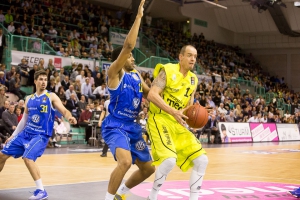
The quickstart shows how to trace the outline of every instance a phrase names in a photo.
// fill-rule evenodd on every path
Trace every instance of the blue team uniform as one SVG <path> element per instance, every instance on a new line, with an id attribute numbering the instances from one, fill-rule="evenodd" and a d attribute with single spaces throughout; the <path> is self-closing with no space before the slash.
<path id="1" fill-rule="evenodd" d="M 52 106 L 50 95 L 47 90 L 45 93 L 39 96 L 35 94 L 31 95 L 27 103 L 28 115 L 28 119 L 25 127 L 22 131 L 6 144 L 4 149 L 2 151 L 3 154 L 9 155 L 15 158 L 21 157 L 30 159 L 35 161 L 39 157 L 42 155 L 47 145 L 49 139 L 52 135 L 53 127 L 54 126 L 55 110 Z"/>
<path id="2" fill-rule="evenodd" d="M 149 150 L 142 136 L 142 130 L 140 125 L 134 121 L 137 117 L 139 113 L 143 94 L 142 90 L 141 81 L 139 76 L 135 70 L 128 73 L 124 71 L 124 74 L 120 81 L 119 85 L 116 89 L 112 89 L 108 88 L 110 95 L 110 103 L 108 109 L 110 114 L 104 120 L 102 124 L 102 136 L 105 141 L 108 145 L 113 155 L 115 156 L 116 148 L 121 148 L 126 150 L 131 151 L 132 159 L 133 164 L 137 158 L 141 161 L 146 162 L 151 160 Z"/>

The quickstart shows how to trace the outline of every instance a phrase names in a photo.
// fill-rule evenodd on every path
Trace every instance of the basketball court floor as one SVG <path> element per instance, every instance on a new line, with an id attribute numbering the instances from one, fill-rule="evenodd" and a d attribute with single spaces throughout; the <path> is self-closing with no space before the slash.
<path id="1" fill-rule="evenodd" d="M 286 191 L 300 186 L 300 141 L 295 142 L 255 143 L 212 145 L 203 144 L 209 158 L 209 163 L 199 198 L 203 200 L 254 199 L 275 200 L 296 199 L 286 194 Z M 93 147 L 89 147 L 85 145 L 71 145 L 60 148 L 47 149 L 44 155 L 37 160 L 42 176 L 42 180 L 49 195 L 49 200 L 102 200 L 104 199 L 110 175 L 116 164 L 110 152 L 107 157 L 100 157 L 101 152 L 101 148 Z M 0 175 L 0 200 L 20 200 L 27 199 L 35 189 L 34 183 L 22 160 L 10 158 Z M 159 195 L 159 200 L 176 199 L 188 199 L 189 193 L 189 184 L 188 182 L 190 173 L 184 173 L 180 171 L 178 167 L 175 167 L 168 177 Z M 153 175 L 143 183 L 131 190 L 127 198 L 129 200 L 137 200 L 146 199 L 151 188 L 154 176 Z M 125 177 L 125 179 L 137 168 L 133 165 Z"/>

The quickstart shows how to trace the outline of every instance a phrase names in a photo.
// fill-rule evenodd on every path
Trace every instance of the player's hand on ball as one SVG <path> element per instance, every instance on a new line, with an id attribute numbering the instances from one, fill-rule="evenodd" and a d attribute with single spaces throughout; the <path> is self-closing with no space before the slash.
<path id="1" fill-rule="evenodd" d="M 75 124 L 77 124 L 77 120 L 73 117 L 70 117 L 68 120 L 70 123 L 74 125 Z"/>
<path id="2" fill-rule="evenodd" d="M 174 111 L 172 115 L 176 120 L 177 122 L 183 126 L 187 125 L 186 124 L 185 120 L 183 119 L 188 119 L 188 118 L 187 116 L 183 114 L 185 110 L 186 109 L 180 110 L 175 110 L 174 108 Z"/>

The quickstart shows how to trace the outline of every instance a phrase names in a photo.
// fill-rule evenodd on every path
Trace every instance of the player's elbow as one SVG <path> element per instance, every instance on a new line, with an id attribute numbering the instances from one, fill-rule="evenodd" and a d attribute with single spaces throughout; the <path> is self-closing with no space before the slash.
<path id="1" fill-rule="evenodd" d="M 147 95 L 147 100 L 151 102 L 154 100 L 155 96 L 155 92 L 151 90 L 150 90 Z"/>
<path id="2" fill-rule="evenodd" d="M 124 44 L 123 48 L 127 50 L 131 50 L 129 51 L 133 50 L 135 45 L 134 42 L 131 42 L 127 40 Z"/>

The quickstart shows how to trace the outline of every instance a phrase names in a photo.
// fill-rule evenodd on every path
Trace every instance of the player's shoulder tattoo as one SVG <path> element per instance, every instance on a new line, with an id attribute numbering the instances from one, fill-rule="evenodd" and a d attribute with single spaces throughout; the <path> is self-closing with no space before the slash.
<path id="1" fill-rule="evenodd" d="M 157 77 L 154 80 L 152 84 L 152 86 L 156 86 L 162 89 L 164 89 L 166 86 L 167 80 L 165 79 L 167 79 L 165 70 L 163 68 L 159 73 Z"/>

